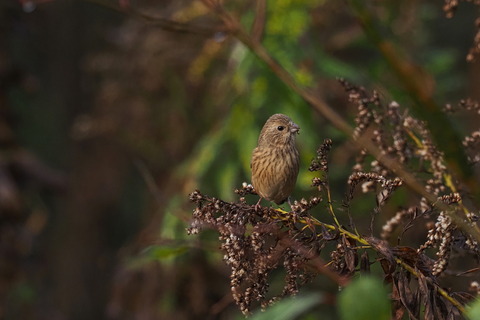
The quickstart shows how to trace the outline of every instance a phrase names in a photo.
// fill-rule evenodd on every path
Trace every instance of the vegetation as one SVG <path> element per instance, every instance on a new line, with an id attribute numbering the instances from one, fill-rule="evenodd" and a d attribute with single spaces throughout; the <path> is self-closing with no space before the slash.
<path id="1" fill-rule="evenodd" d="M 480 308 L 478 301 L 479 246 L 478 209 L 480 199 L 478 142 L 480 26 L 477 1 L 401 1 L 256 0 L 252 1 L 184 0 L 174 1 L 87 0 L 67 2 L 51 0 L 17 1 L 0 3 L 0 96 L 1 102 L 0 231 L 0 317 L 7 319 L 133 319 L 227 319 L 248 317 L 262 319 L 476 319 Z M 263 122 L 274 113 L 285 113 L 302 128 L 298 137 L 301 167 L 291 207 L 263 202 L 259 211 L 255 207 L 258 197 L 250 184 L 250 157 Z"/>

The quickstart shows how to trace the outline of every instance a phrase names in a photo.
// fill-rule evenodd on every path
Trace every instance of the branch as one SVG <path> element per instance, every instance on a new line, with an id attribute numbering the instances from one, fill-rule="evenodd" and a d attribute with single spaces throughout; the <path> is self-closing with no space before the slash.
<path id="1" fill-rule="evenodd" d="M 135 9 L 130 7 L 126 8 L 122 8 L 109 2 L 101 0 L 82 0 L 88 2 L 113 10 L 127 15 L 133 18 L 140 20 L 149 24 L 153 26 L 158 27 L 166 31 L 172 32 L 203 35 L 203 36 L 210 37 L 220 32 L 225 31 L 218 27 L 211 28 L 200 25 L 194 25 L 180 22 L 169 19 L 162 17 L 155 17 L 141 12 Z"/>

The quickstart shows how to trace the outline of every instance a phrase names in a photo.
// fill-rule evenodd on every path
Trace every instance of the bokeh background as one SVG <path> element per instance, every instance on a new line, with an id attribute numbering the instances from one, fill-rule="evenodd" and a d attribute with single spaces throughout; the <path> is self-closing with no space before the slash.
<path id="1" fill-rule="evenodd" d="M 303 161 L 294 197 L 308 197 L 312 192 L 307 166 L 325 137 L 334 140 L 330 176 L 334 198 L 341 202 L 355 154 L 346 137 L 286 86 L 244 46 L 228 34 L 219 19 L 199 1 L 181 0 L 144 1 L 2 0 L 0 6 L 0 319 L 232 319 L 241 317 L 230 296 L 229 271 L 222 261 L 213 230 L 189 237 L 185 233 L 193 207 L 188 201 L 188 194 L 197 188 L 203 192 L 227 200 L 237 199 L 233 191 L 250 178 L 249 159 L 263 122 L 273 113 L 286 113 L 302 128 L 298 143 Z M 348 2 L 331 0 L 262 0 L 256 1 L 225 1 L 225 5 L 248 31 L 260 38 L 272 56 L 291 73 L 299 84 L 310 87 L 351 123 L 356 112 L 336 78 L 341 77 L 370 90 L 376 89 L 386 101 L 395 100 L 408 107 L 413 98 L 404 90 L 386 61 L 366 36 Z M 467 63 L 465 58 L 475 36 L 474 22 L 479 8 L 464 2 L 453 19 L 446 19 L 441 1 L 391 1 L 368 1 L 367 8 L 372 14 L 381 33 L 415 64 L 418 76 L 440 104 L 456 103 L 462 98 L 480 99 L 480 63 Z M 325 294 L 321 309 L 325 319 L 335 319 L 335 284 L 324 278 L 309 289 Z M 456 122 L 460 131 L 479 120 L 466 117 Z M 365 204 L 358 203 L 359 208 L 373 206 L 371 196 Z"/>

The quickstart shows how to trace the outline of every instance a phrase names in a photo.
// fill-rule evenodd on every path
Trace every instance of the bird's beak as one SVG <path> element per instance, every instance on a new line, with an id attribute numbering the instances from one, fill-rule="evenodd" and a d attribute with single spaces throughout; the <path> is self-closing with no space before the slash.
<path id="1" fill-rule="evenodd" d="M 292 124 L 290 131 L 291 133 L 295 133 L 299 134 L 300 127 L 297 124 L 293 123 Z"/>

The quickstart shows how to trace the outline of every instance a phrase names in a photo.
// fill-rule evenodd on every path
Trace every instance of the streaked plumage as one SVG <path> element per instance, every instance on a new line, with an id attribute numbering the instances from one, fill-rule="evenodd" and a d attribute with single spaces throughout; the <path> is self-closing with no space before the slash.
<path id="1" fill-rule="evenodd" d="M 258 145 L 253 151 L 251 163 L 252 175 L 252 184 L 260 197 L 265 199 L 280 204 L 286 201 L 294 189 L 299 169 L 299 154 L 296 147 L 295 140 L 297 134 L 300 128 L 288 117 L 282 114 L 273 114 L 266 122 L 261 131 L 258 141 Z"/>

